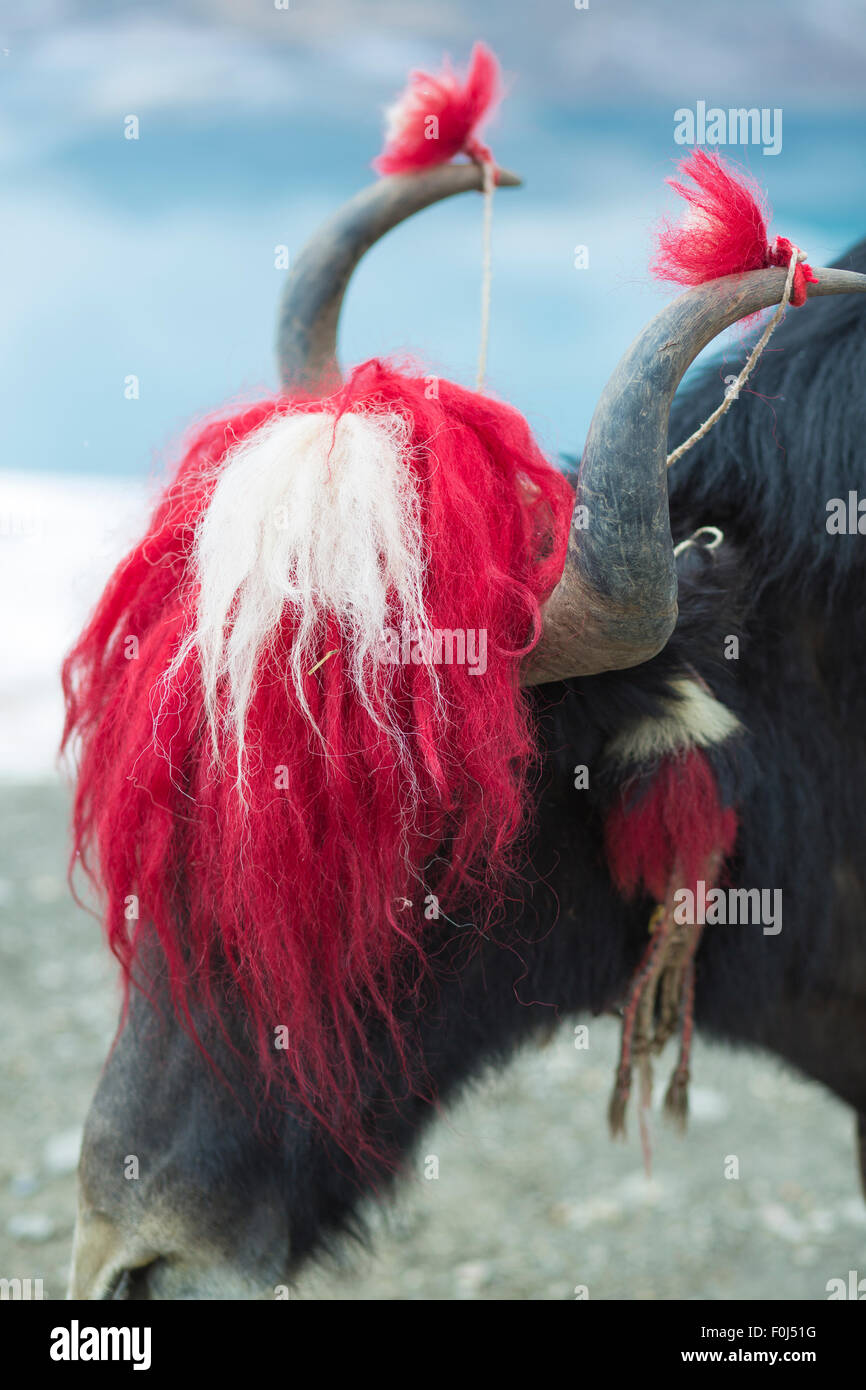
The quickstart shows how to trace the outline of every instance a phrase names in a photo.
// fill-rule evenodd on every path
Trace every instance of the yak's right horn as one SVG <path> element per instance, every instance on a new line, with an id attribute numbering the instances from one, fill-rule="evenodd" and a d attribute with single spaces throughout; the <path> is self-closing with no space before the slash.
<path id="1" fill-rule="evenodd" d="M 277 351 L 282 388 L 307 387 L 318 390 L 332 389 L 341 382 L 337 357 L 337 330 L 342 301 L 352 273 L 364 253 L 388 231 L 418 211 L 460 192 L 482 190 L 484 171 L 479 163 L 440 164 L 428 172 L 384 177 L 365 189 L 340 209 L 303 249 L 287 279 L 278 319 Z M 522 181 L 516 175 L 498 168 L 495 179 L 498 187 L 518 187 Z"/>

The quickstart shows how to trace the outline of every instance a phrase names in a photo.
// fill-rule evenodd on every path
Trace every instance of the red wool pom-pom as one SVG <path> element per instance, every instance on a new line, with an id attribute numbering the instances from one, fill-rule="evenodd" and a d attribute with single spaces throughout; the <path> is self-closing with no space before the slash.
<path id="1" fill-rule="evenodd" d="M 676 227 L 665 221 L 657 235 L 658 247 L 650 268 L 655 277 L 691 287 L 719 277 L 772 266 L 787 267 L 794 249 L 788 238 L 778 237 L 769 245 L 767 228 L 770 211 L 759 185 L 749 176 L 723 161 L 720 156 L 698 149 L 679 163 L 679 172 L 692 180 L 694 187 L 669 178 L 668 183 L 690 206 L 682 224 Z M 806 299 L 806 282 L 817 282 L 810 267 L 802 262 L 795 269 L 790 303 L 800 305 Z"/>
<path id="2" fill-rule="evenodd" d="M 491 160 L 491 151 L 477 139 L 477 128 L 500 97 L 500 69 L 495 55 L 483 43 L 476 43 L 472 52 L 469 70 L 463 83 L 448 64 L 442 73 L 435 76 L 418 71 L 411 73 L 408 87 L 386 114 L 387 122 L 385 147 L 372 166 L 381 174 L 405 173 L 420 170 L 449 160 L 461 152 L 485 162 Z"/>
<path id="3" fill-rule="evenodd" d="M 716 155 L 709 155 L 699 149 L 678 164 L 680 174 L 693 180 L 695 188 L 670 178 L 667 183 L 688 202 L 689 208 L 681 226 L 672 226 L 665 221 L 658 234 L 658 249 L 651 268 L 655 277 L 691 286 L 719 277 L 761 268 L 766 264 L 768 208 L 758 185 L 746 175 L 738 175 Z"/>

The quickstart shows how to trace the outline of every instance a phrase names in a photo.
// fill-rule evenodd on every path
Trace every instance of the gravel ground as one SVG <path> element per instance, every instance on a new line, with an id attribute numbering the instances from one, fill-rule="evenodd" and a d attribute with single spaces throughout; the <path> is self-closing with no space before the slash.
<path id="1" fill-rule="evenodd" d="M 682 1141 L 653 1116 L 653 1177 L 645 1176 L 637 1135 L 616 1146 L 606 1136 L 605 1112 L 617 1045 L 616 1025 L 593 1020 L 588 1050 L 575 1050 L 572 1026 L 563 1026 L 545 1048 L 523 1054 L 503 1073 L 484 1078 L 429 1133 L 392 1206 L 373 1214 L 373 1254 L 351 1249 L 306 1274 L 296 1296 L 314 1299 L 573 1299 L 581 1285 L 592 1299 L 824 1299 L 827 1280 L 866 1268 L 866 1210 L 858 1194 L 851 1114 L 826 1093 L 766 1058 L 700 1045 L 695 1058 L 690 1132 Z M 67 797 L 57 786 L 0 790 L 0 1015 L 4 1032 L 0 1089 L 0 1277 L 42 1278 L 47 1298 L 63 1296 L 74 1214 L 75 1166 L 81 1125 L 113 1028 L 118 992 L 96 922 L 72 903 L 65 886 Z"/>

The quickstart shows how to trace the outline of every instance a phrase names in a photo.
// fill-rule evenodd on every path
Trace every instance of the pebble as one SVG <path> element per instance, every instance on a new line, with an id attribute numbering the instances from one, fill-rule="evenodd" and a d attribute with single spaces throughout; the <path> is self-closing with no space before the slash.
<path id="1" fill-rule="evenodd" d="M 43 1213 L 37 1212 L 20 1212 L 11 1216 L 7 1222 L 6 1230 L 9 1236 L 22 1242 L 35 1243 L 41 1243 L 50 1239 L 55 1233 L 55 1223 L 50 1217 Z"/>
<path id="2" fill-rule="evenodd" d="M 462 1263 L 455 1268 L 456 1298 L 461 1299 L 471 1299 L 475 1297 L 482 1286 L 488 1280 L 490 1273 L 490 1267 L 488 1263 L 480 1261 Z"/>
<path id="3" fill-rule="evenodd" d="M 689 1096 L 689 1118 L 699 1122 L 714 1122 L 727 1118 L 730 1112 L 730 1104 L 726 1096 L 720 1092 L 707 1087 L 691 1086 Z"/>
<path id="4" fill-rule="evenodd" d="M 61 1176 L 73 1173 L 77 1168 L 82 1139 L 82 1128 L 79 1126 L 74 1128 L 54 1134 L 44 1145 L 42 1161 L 44 1169 L 52 1176 Z"/>
<path id="5" fill-rule="evenodd" d="M 792 1243 L 797 1243 L 803 1241 L 807 1233 L 807 1228 L 802 1222 L 797 1220 L 788 1210 L 778 1203 L 767 1203 L 760 1207 L 758 1213 L 764 1229 L 772 1234 Z"/>
<path id="6" fill-rule="evenodd" d="M 38 1178 L 34 1173 L 24 1172 L 13 1175 L 9 1183 L 9 1190 L 12 1195 L 19 1198 L 27 1197 L 33 1195 L 39 1188 Z"/>
<path id="7" fill-rule="evenodd" d="M 47 960 L 37 965 L 34 970 L 34 976 L 40 988 L 50 990 L 62 988 L 68 981 L 68 973 L 65 964 L 61 961 Z"/>
<path id="8" fill-rule="evenodd" d="M 33 877 L 28 882 L 28 887 L 31 897 L 39 903 L 48 904 L 57 902 L 63 895 L 66 890 L 64 880 L 58 876 L 45 874 Z"/>

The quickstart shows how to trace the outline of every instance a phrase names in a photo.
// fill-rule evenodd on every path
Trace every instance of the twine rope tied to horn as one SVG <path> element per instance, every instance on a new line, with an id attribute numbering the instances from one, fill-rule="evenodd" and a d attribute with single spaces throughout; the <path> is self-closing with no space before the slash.
<path id="1" fill-rule="evenodd" d="M 783 318 L 791 298 L 797 265 L 807 263 L 807 254 L 801 249 L 792 245 L 782 298 L 775 312 L 756 343 L 735 382 L 727 388 L 724 400 L 686 440 L 666 457 L 667 467 L 671 466 L 706 435 L 716 422 L 724 416 L 738 398 L 741 390 L 748 380 L 771 336 Z"/>
<path id="2" fill-rule="evenodd" d="M 481 43 L 474 44 L 466 77 L 462 79 L 447 65 L 437 74 L 413 71 L 407 87 L 389 111 L 385 147 L 373 164 L 381 175 L 416 173 L 463 155 L 481 167 L 483 200 L 482 271 L 480 310 L 480 340 L 476 376 L 476 391 L 483 391 L 488 353 L 492 270 L 491 258 L 493 198 L 497 174 L 492 152 L 479 136 L 479 130 L 501 97 L 501 80 L 498 62 L 491 50 Z"/>
<path id="3" fill-rule="evenodd" d="M 656 233 L 656 251 L 650 267 L 654 277 L 691 287 L 747 272 L 775 267 L 787 269 L 781 300 L 732 386 L 726 390 L 723 402 L 688 439 L 666 457 L 668 468 L 696 444 L 730 408 L 751 375 L 769 339 L 782 320 L 789 303 L 798 308 L 807 301 L 807 285 L 819 283 L 802 250 L 780 234 L 771 243 L 768 234 L 770 211 L 764 192 L 746 171 L 698 148 L 678 164 L 678 172 L 690 183 L 668 178 L 668 185 L 687 203 L 687 214 L 677 227 L 663 220 Z"/>

